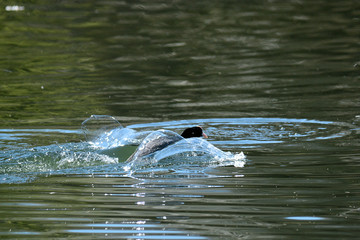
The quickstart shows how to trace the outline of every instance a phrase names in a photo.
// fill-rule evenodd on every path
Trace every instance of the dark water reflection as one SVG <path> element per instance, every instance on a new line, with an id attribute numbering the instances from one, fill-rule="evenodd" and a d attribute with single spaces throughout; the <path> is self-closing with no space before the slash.
<path id="1" fill-rule="evenodd" d="M 97 239 L 111 238 L 144 239 L 264 239 L 356 239 L 359 234 L 359 138 L 360 4 L 356 1 L 146 1 L 54 1 L 35 0 L 26 2 L 4 1 L 0 3 L 0 105 L 0 239 L 41 239 L 52 238 Z M 165 128 L 178 131 L 187 124 L 202 124 L 207 131 L 211 143 L 225 151 L 244 152 L 247 157 L 245 167 L 190 168 L 138 173 L 130 177 L 118 165 L 79 155 L 83 138 L 79 126 L 92 114 L 106 114 L 114 116 L 124 125 L 136 128 Z M 65 156 L 79 156 L 65 169 L 58 162 Z M 34 155 L 34 151 L 46 156 L 47 161 Z M 254 123 L 263 118 L 264 124 Z M 189 122 L 181 122 L 185 119 L 196 119 Z"/>
<path id="2" fill-rule="evenodd" d="M 355 116 L 358 105 L 358 43 L 359 5 L 353 1 L 325 3 L 320 1 L 278 2 L 219 1 L 203 2 L 179 1 L 169 2 L 123 1 L 88 1 L 82 4 L 62 1 L 49 5 L 40 0 L 25 5 L 24 11 L 2 11 L 2 34 L 0 47 L 5 54 L 0 58 L 2 79 L 1 96 L 1 114 L 2 124 L 15 126 L 33 124 L 74 124 L 92 114 L 106 114 L 118 116 L 127 122 L 208 117 L 271 116 L 283 116 L 330 119 L 345 117 L 347 121 Z M 73 111 L 67 111 L 70 104 Z"/>

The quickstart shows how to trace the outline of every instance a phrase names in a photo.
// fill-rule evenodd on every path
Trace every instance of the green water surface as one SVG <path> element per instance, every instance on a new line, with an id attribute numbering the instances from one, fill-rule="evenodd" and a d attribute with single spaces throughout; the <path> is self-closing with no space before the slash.
<path id="1" fill-rule="evenodd" d="M 342 1 L 234 1 L 230 0 L 190 1 L 141 1 L 94 0 L 84 1 L 19 1 L 3 0 L 0 4 L 0 239 L 294 239 L 355 239 L 359 237 L 360 211 L 360 139 L 360 1 Z M 209 137 L 208 142 L 223 150 L 247 155 L 244 168 L 230 166 L 172 166 L 156 171 L 149 170 L 129 176 L 116 158 L 98 158 L 97 151 L 82 147 L 87 144 L 80 128 L 82 122 L 93 114 L 111 115 L 124 125 L 138 130 L 164 128 L 178 132 L 187 125 L 201 124 Z"/>

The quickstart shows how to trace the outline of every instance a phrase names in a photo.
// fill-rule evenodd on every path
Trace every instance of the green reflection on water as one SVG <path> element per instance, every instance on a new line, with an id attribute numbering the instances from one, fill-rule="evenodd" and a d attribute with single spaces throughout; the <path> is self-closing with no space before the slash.
<path id="1" fill-rule="evenodd" d="M 0 58 L 0 122 L 3 126 L 48 125 L 78 126 L 89 114 L 107 114 L 117 116 L 125 123 L 158 121 L 172 119 L 227 117 L 271 117 L 275 116 L 337 120 L 341 118 L 352 119 L 357 113 L 358 67 L 358 3 L 351 1 L 324 3 L 320 1 L 280 2 L 259 1 L 253 2 L 241 1 L 179 2 L 105 1 L 68 2 L 62 1 L 50 4 L 45 1 L 23 2 L 24 11 L 5 11 L 5 4 L 1 5 L 0 28 L 0 50 L 3 54 Z"/>
<path id="2" fill-rule="evenodd" d="M 0 118 L 3 126 L 40 125 L 55 124 L 68 125 L 80 115 L 87 111 L 91 112 L 96 111 L 96 106 L 100 104 L 96 97 L 91 96 L 94 87 L 89 80 L 92 71 L 94 71 L 93 56 L 85 53 L 91 49 L 92 42 L 85 38 L 74 34 L 66 25 L 77 18 L 77 14 L 53 7 L 27 2 L 23 12 L 3 12 L 1 22 L 2 34 L 0 38 L 0 51 L 5 53 L 0 59 L 0 96 L 1 105 Z"/>
<path id="3" fill-rule="evenodd" d="M 204 1 L 55 1 L 34 0 L 30 1 L 1 1 L 0 6 L 0 122 L 2 130 L 14 127 L 33 129 L 62 126 L 79 128 L 81 122 L 92 114 L 106 114 L 116 116 L 123 125 L 168 120 L 219 118 L 268 117 L 291 119 L 313 119 L 340 122 L 349 122 L 359 115 L 359 2 L 355 1 Z M 278 239 L 282 237 L 344 238 L 355 239 L 359 234 L 358 226 L 359 212 L 358 169 L 359 165 L 358 130 L 349 131 L 349 135 L 317 141 L 261 144 L 267 129 L 251 126 L 245 134 L 229 128 L 232 135 L 228 142 L 221 142 L 223 132 L 216 125 L 208 128 L 223 147 L 233 150 L 231 142 L 259 140 L 248 152 L 248 165 L 241 170 L 230 167 L 213 169 L 211 178 L 196 172 L 170 173 L 156 173 L 136 178 L 123 177 L 117 172 L 109 176 L 107 167 L 100 175 L 82 175 L 79 169 L 74 174 L 45 177 L 27 184 L 0 185 L 1 216 L 4 220 L 0 225 L 0 232 L 5 236 L 23 237 L 38 233 L 43 237 L 69 237 L 70 232 L 82 226 L 100 228 L 109 223 L 117 225 L 141 222 L 191 233 L 206 237 L 237 239 L 241 237 Z M 77 142 L 81 137 L 79 133 L 63 136 L 37 134 L 27 137 L 25 132 L 19 135 L 5 134 L 2 140 L 3 162 L 27 150 L 29 146 L 46 146 L 55 142 Z M 6 11 L 6 5 L 24 5 L 23 11 Z M 289 133 L 298 133 L 296 126 L 289 126 Z M 100 235 L 83 237 L 104 238 L 102 231 Z"/>

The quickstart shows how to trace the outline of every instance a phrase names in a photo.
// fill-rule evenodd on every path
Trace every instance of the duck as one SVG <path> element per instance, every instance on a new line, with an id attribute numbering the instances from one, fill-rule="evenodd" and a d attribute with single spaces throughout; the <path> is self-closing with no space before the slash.
<path id="1" fill-rule="evenodd" d="M 208 137 L 203 130 L 201 126 L 197 126 L 189 128 L 188 128 L 183 131 L 181 135 L 183 138 L 200 137 L 208 138 Z"/>
<path id="2" fill-rule="evenodd" d="M 199 137 L 208 138 L 208 137 L 203 130 L 201 126 L 193 126 L 195 127 L 186 128 L 180 135 L 172 131 L 168 130 L 161 129 L 154 132 L 148 135 L 139 146 L 136 150 L 125 162 L 130 162 L 137 158 L 145 156 L 154 153 L 163 149 L 183 139 L 190 138 Z"/>

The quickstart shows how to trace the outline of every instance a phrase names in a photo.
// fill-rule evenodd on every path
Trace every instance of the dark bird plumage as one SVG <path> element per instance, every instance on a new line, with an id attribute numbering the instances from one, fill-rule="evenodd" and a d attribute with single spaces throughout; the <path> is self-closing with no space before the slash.
<path id="1" fill-rule="evenodd" d="M 127 163 L 135 158 L 142 157 L 160 150 L 181 140 L 184 138 L 201 137 L 207 138 L 207 135 L 203 131 L 203 129 L 199 126 L 195 126 L 197 127 L 193 127 L 185 129 L 181 135 L 181 136 L 171 131 L 165 130 L 160 130 L 151 134 L 146 138 L 144 140 L 133 154 L 128 158 Z"/>

